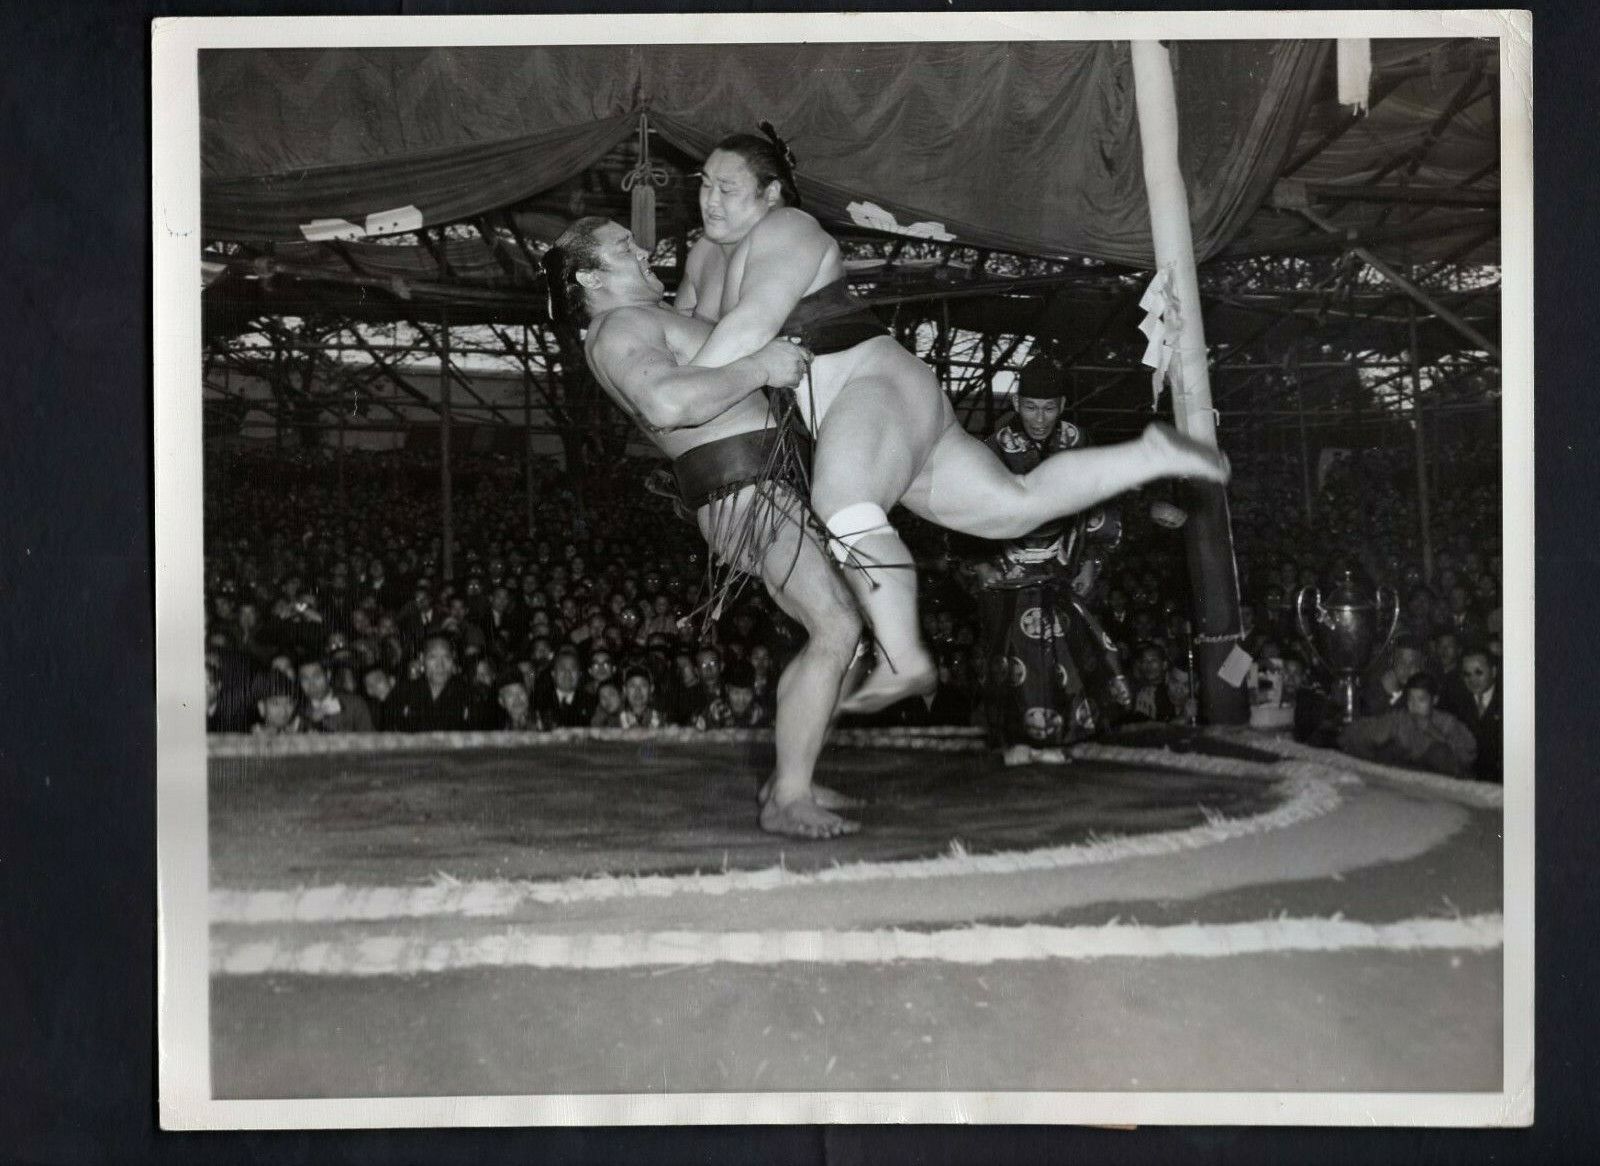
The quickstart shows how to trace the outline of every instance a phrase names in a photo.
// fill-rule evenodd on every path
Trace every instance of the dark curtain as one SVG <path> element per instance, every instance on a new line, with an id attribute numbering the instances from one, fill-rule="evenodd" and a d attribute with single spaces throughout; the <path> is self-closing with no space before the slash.
<path id="1" fill-rule="evenodd" d="M 506 141 L 440 149 L 428 153 L 243 178 L 217 179 L 202 184 L 202 228 L 207 238 L 237 241 L 270 242 L 315 238 L 313 227 L 341 221 L 361 229 L 354 237 L 365 235 L 368 215 L 385 216 L 404 208 L 416 208 L 405 229 L 449 223 L 495 210 L 564 181 L 592 166 L 634 128 L 635 118 L 625 114 L 596 122 L 558 129 Z"/>
<path id="2" fill-rule="evenodd" d="M 664 138 L 699 157 L 721 136 L 771 119 L 799 157 L 800 185 L 808 206 L 824 222 L 875 225 L 1025 253 L 1084 256 L 1148 267 L 1150 244 L 1127 43 L 1006 42 L 958 44 L 850 44 L 214 52 L 201 61 L 203 216 L 207 237 L 251 241 L 297 241 L 319 219 L 365 227 L 367 216 L 413 206 L 430 226 L 496 210 L 581 173 L 633 130 L 636 109 L 647 108 Z M 1183 42 L 1175 47 L 1184 161 L 1198 254 L 1203 259 L 1227 243 L 1256 209 L 1289 152 L 1329 48 L 1327 41 Z"/>

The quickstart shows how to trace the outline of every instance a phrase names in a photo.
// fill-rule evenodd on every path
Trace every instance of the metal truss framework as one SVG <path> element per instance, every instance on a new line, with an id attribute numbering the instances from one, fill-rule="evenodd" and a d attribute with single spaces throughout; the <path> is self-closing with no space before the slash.
<path id="1" fill-rule="evenodd" d="M 1499 202 L 1494 161 L 1450 187 L 1417 179 L 1450 122 L 1497 92 L 1495 76 L 1467 51 L 1462 76 L 1426 133 L 1354 183 L 1300 182 L 1295 175 L 1361 120 L 1344 116 L 1286 166 L 1269 202 L 1287 227 L 1272 246 L 1228 247 L 1200 267 L 1216 406 L 1228 450 L 1299 452 L 1304 462 L 1311 430 L 1350 429 L 1379 444 L 1413 440 L 1425 506 L 1431 433 L 1455 417 L 1496 415 L 1499 395 Z M 207 400 L 223 431 L 250 410 L 270 410 L 275 441 L 292 432 L 311 444 L 322 434 L 438 426 L 446 450 L 452 425 L 518 426 L 526 432 L 530 489 L 535 436 L 559 436 L 572 465 L 596 448 L 622 450 L 632 431 L 547 323 L 538 259 L 553 222 L 596 213 L 627 221 L 629 198 L 622 185 L 634 148 L 624 144 L 574 182 L 498 213 L 381 240 L 405 260 L 403 277 L 364 244 L 327 243 L 310 263 L 303 247 L 281 250 L 214 241 L 204 249 L 204 269 L 232 323 L 211 327 L 204 365 Z M 993 429 L 1014 374 L 1043 349 L 1069 370 L 1068 414 L 1109 439 L 1142 426 L 1156 409 L 1136 306 L 1150 273 L 1086 259 L 1011 254 L 952 243 L 855 230 L 838 233 L 853 289 L 877 308 L 896 336 L 934 369 L 964 424 L 980 433 Z M 672 287 L 695 235 L 691 166 L 662 145 L 652 152 L 672 173 L 654 263 Z M 486 399 L 473 373 L 521 379 L 520 404 Z M 1375 76 L 1372 105 L 1380 104 L 1423 65 Z M 266 385 L 268 397 L 243 392 L 238 377 Z M 1351 207 L 1381 208 L 1352 228 Z"/>
<path id="2" fill-rule="evenodd" d="M 853 285 L 885 318 L 898 338 L 933 367 L 965 423 L 979 430 L 993 427 L 997 393 L 1044 346 L 1071 372 L 1069 408 L 1086 416 L 1134 418 L 1152 406 L 1129 398 L 1130 387 L 1148 383 L 1135 305 L 1148 274 L 1087 263 L 999 256 L 1016 274 L 995 277 L 996 258 L 960 247 L 844 239 Z M 244 331 L 215 338 L 206 347 L 206 386 L 213 399 L 248 404 L 232 384 L 233 373 L 267 383 L 278 423 L 306 431 L 402 425 L 419 408 L 437 418 L 438 399 L 416 387 L 419 378 L 446 378 L 465 395 L 453 405 L 458 422 L 527 426 L 528 410 L 510 410 L 487 401 L 463 370 L 522 376 L 535 406 L 549 421 L 540 432 L 562 435 L 580 424 L 587 433 L 625 432 L 625 418 L 610 426 L 584 371 L 564 356 L 559 339 L 543 319 L 484 320 L 473 304 L 462 311 L 470 322 L 455 324 L 450 305 L 374 323 L 332 310 L 323 301 L 282 299 Z M 1409 309 L 1422 305 L 1424 317 L 1457 316 L 1498 297 L 1498 271 L 1468 257 L 1484 240 L 1481 231 L 1468 235 L 1452 255 L 1425 266 L 1381 274 L 1352 248 L 1319 255 L 1264 255 L 1214 261 L 1200 269 L 1208 313 L 1227 311 L 1239 334 L 1212 348 L 1219 411 L 1238 425 L 1272 425 L 1299 409 L 1260 407 L 1292 398 L 1294 388 L 1357 365 L 1374 376 L 1411 368 Z M 1497 382 L 1498 346 L 1465 342 L 1457 349 L 1422 354 L 1424 380 L 1475 372 L 1490 386 Z M 1097 321 L 1072 330 L 1069 343 L 1050 334 L 1049 318 L 1087 303 L 1100 305 Z M 1405 398 L 1375 395 L 1373 408 L 1410 411 Z M 982 301 L 982 310 L 962 311 L 969 301 Z M 443 360 L 446 332 L 452 359 Z"/>

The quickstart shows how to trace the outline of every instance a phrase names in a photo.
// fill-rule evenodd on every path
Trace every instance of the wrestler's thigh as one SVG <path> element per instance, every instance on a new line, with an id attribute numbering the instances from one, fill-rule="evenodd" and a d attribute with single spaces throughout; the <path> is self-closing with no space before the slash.
<path id="1" fill-rule="evenodd" d="M 937 409 L 943 398 L 930 402 L 925 393 L 907 392 L 906 387 L 886 377 L 858 377 L 846 385 L 823 419 L 815 446 L 812 479 L 812 502 L 819 513 L 827 517 L 847 505 L 872 501 L 887 510 L 895 505 L 910 484 L 937 436 L 942 419 Z"/>
<path id="2" fill-rule="evenodd" d="M 720 561 L 753 572 L 757 570 L 757 563 L 741 552 L 748 549 L 746 545 L 750 531 L 749 523 L 754 520 L 751 509 L 757 503 L 756 487 L 746 486 L 732 493 L 716 499 L 699 508 L 696 513 L 696 521 L 709 551 Z M 746 561 L 735 562 L 736 557 Z"/>
<path id="3" fill-rule="evenodd" d="M 780 522 L 760 564 L 760 575 L 770 595 L 779 606 L 815 637 L 823 629 L 837 629 L 853 638 L 858 617 L 854 601 L 835 564 L 812 529 L 805 522 L 803 507 L 797 498 L 787 493 L 778 495 L 773 509 Z"/>
<path id="4" fill-rule="evenodd" d="M 944 528 L 981 537 L 992 537 L 1002 523 L 1013 522 L 1026 499 L 1026 489 L 991 449 L 956 423 L 949 427 L 934 446 L 900 502 L 912 512 Z"/>

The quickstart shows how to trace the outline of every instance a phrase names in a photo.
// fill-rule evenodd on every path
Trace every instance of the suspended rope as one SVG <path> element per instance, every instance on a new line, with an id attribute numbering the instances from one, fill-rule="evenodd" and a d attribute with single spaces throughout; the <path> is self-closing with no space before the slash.
<path id="1" fill-rule="evenodd" d="M 670 178 L 668 172 L 662 164 L 650 161 L 648 113 L 641 111 L 639 118 L 638 162 L 622 179 L 622 189 L 631 194 L 631 229 L 637 243 L 645 250 L 653 252 L 657 241 L 656 222 L 656 186 L 664 187 Z"/>

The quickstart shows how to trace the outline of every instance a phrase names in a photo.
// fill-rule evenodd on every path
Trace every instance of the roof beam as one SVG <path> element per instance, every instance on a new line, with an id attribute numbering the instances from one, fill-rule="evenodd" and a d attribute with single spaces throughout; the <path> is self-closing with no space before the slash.
<path id="1" fill-rule="evenodd" d="M 416 402 L 430 409 L 437 415 L 443 415 L 440 405 L 410 383 L 398 369 L 382 354 L 373 347 L 353 324 L 347 328 L 355 338 L 358 345 L 381 370 L 388 379 Z"/>
<path id="2" fill-rule="evenodd" d="M 443 232 L 441 227 L 440 240 L 436 242 L 431 232 L 425 227 L 415 232 L 436 264 L 440 278 L 448 282 L 452 281 L 455 274 L 445 253 Z"/>
<path id="3" fill-rule="evenodd" d="M 1331 127 L 1313 144 L 1294 157 L 1280 174 L 1281 178 L 1290 177 L 1332 145 L 1400 87 L 1411 74 L 1404 72 L 1392 73 L 1381 73 L 1374 79 L 1367 108 L 1346 113 L 1343 118 Z"/>
<path id="4" fill-rule="evenodd" d="M 1376 271 L 1441 320 L 1467 339 L 1490 354 L 1497 360 L 1502 359 L 1499 345 L 1491 341 L 1465 320 L 1444 306 L 1422 289 L 1403 277 L 1368 248 L 1352 244 L 1349 248 Z M 1317 212 L 1307 206 L 1298 208 L 1300 213 L 1315 225 L 1332 235 L 1346 234 Z"/>
<path id="5" fill-rule="evenodd" d="M 1430 216 L 1432 220 L 1405 224 L 1395 227 L 1357 232 L 1337 227 L 1339 238 L 1330 238 L 1326 233 L 1302 235 L 1284 242 L 1263 247 L 1251 247 L 1235 244 L 1223 249 L 1211 261 L 1271 255 L 1282 256 L 1344 250 L 1351 241 L 1368 245 L 1442 236 L 1469 229 L 1481 229 L 1488 225 L 1498 232 L 1498 215 L 1478 213 L 1465 213 L 1454 216 Z"/>
<path id="6" fill-rule="evenodd" d="M 500 237 L 492 232 L 485 217 L 480 215 L 473 220 L 474 226 L 486 246 L 508 278 L 514 283 L 518 282 L 518 272 L 512 258 L 502 250 Z"/>
<path id="7" fill-rule="evenodd" d="M 1499 191 L 1479 192 L 1456 187 L 1421 187 L 1402 184 L 1384 184 L 1353 186 L 1345 184 L 1308 182 L 1303 184 L 1307 193 L 1326 201 L 1392 202 L 1499 208 L 1500 196 Z"/>
<path id="8" fill-rule="evenodd" d="M 1494 78 L 1482 90 L 1478 87 L 1484 73 L 1482 58 L 1474 59 L 1466 77 L 1425 133 L 1421 141 L 1407 151 L 1390 160 L 1368 182 L 1376 186 L 1390 173 L 1404 165 L 1406 179 L 1414 174 L 1450 123 L 1463 111 L 1488 96 L 1495 87 Z"/>
<path id="9" fill-rule="evenodd" d="M 524 234 L 518 225 L 514 215 L 508 210 L 502 210 L 499 214 L 502 223 L 509 231 L 515 243 L 529 266 L 530 270 L 537 273 L 543 269 L 540 260 L 533 252 Z"/>
<path id="10" fill-rule="evenodd" d="M 510 418 L 482 397 L 473 384 L 447 358 L 441 345 L 415 320 L 407 321 L 429 349 L 440 361 L 440 368 L 448 371 L 452 380 L 461 386 L 475 402 L 488 409 L 495 418 L 510 426 Z M 449 328 L 445 323 L 441 328 Z"/>
<path id="11" fill-rule="evenodd" d="M 535 370 L 525 351 L 517 348 L 513 340 L 501 331 L 498 326 L 491 325 L 491 331 L 500 341 L 506 353 L 518 361 L 532 384 L 536 386 L 547 411 L 559 424 L 570 427 L 572 423 L 563 406 L 556 402 L 545 382 L 545 378 L 555 375 L 547 368 L 541 374 Z"/>

